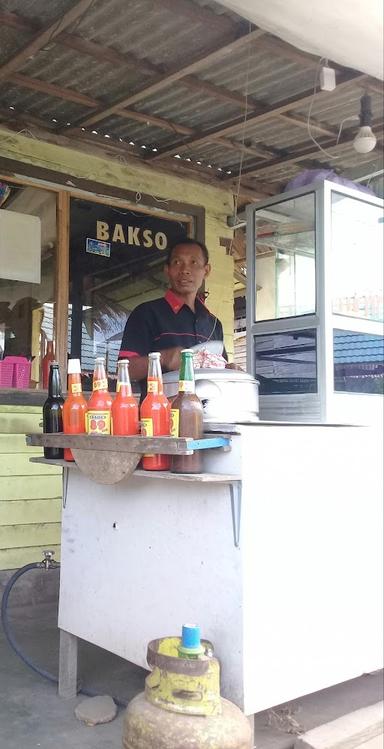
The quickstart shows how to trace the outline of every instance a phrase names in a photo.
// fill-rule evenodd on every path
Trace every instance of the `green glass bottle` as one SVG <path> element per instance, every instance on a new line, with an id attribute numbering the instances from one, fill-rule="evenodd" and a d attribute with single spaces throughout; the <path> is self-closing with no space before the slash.
<path id="1" fill-rule="evenodd" d="M 193 351 L 186 349 L 181 352 L 181 363 L 179 377 L 179 385 L 178 394 L 171 405 L 171 426 L 170 435 L 176 437 L 188 437 L 199 440 L 203 435 L 203 406 L 195 391 L 195 383 L 193 363 Z M 200 473 L 202 469 L 202 451 L 199 450 L 190 455 L 173 455 L 171 461 L 171 471 L 177 473 Z"/>

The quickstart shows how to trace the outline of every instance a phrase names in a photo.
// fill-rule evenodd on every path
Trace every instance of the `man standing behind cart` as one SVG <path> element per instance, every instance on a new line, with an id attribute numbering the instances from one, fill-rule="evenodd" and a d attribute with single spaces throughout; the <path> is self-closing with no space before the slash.
<path id="1" fill-rule="evenodd" d="M 224 342 L 222 325 L 218 318 L 211 314 L 198 296 L 198 292 L 211 270 L 208 251 L 204 243 L 191 239 L 183 239 L 172 246 L 168 251 L 164 270 L 170 286 L 164 297 L 141 304 L 135 308 L 129 317 L 124 330 L 119 358 L 129 358 L 131 379 L 141 381 L 146 379 L 148 366 L 148 353 L 158 350 L 161 354 L 161 363 L 163 371 L 170 371 L 179 369 L 181 350 L 212 341 Z M 223 345 L 223 355 L 227 360 L 227 356 Z"/>

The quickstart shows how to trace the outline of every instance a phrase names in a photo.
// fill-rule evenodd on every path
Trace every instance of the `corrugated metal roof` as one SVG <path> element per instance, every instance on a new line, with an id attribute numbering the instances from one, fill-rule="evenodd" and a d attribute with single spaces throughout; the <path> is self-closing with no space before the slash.
<path id="1" fill-rule="evenodd" d="M 96 112 L 147 88 L 169 72 L 184 67 L 196 59 L 227 45 L 249 29 L 249 23 L 212 0 L 108 0 L 93 0 L 87 10 L 56 36 L 51 38 L 13 71 L 1 77 L 1 65 L 10 60 L 35 37 L 38 29 L 47 27 L 74 7 L 73 0 L 0 0 L 3 24 L 0 30 L 0 115 L 3 122 L 25 122 L 32 129 L 39 119 L 47 130 L 54 128 L 70 136 L 69 123 L 77 125 Z M 316 66 L 313 59 L 281 42 L 276 45 L 271 35 L 267 34 L 236 48 L 235 52 L 221 56 L 192 72 L 192 82 L 181 78 L 143 96 L 127 107 L 144 116 L 141 122 L 115 112 L 106 115 L 73 137 L 93 138 L 92 129 L 145 160 L 162 151 L 174 150 L 167 159 L 175 157 L 180 149 L 179 169 L 194 166 L 219 179 L 236 175 L 239 167 L 243 141 L 246 147 L 242 160 L 243 170 L 262 167 L 261 180 L 275 185 L 286 181 L 303 168 L 303 162 L 267 166 L 279 155 L 290 155 L 312 144 L 305 124 L 310 104 L 307 96 L 314 89 Z M 366 77 L 329 93 L 323 92 L 313 99 L 311 117 L 337 133 L 341 121 L 358 114 L 364 86 L 373 82 Z M 376 164 L 381 155 L 379 149 L 367 156 L 357 154 L 347 143 L 327 157 L 315 147 L 309 159 L 319 164 L 330 163 L 341 170 L 365 163 Z M 291 114 L 300 116 L 304 123 L 296 123 L 272 114 L 268 119 L 254 119 L 258 108 L 272 107 L 292 99 Z M 192 142 L 209 131 L 215 131 L 238 122 L 238 127 L 218 142 L 215 137 L 200 144 Z M 380 123 L 383 118 L 383 101 L 376 82 L 371 92 L 374 121 Z M 34 90 L 33 84 L 49 84 L 70 91 Z M 73 92 L 91 97 L 96 104 L 73 101 Z M 250 151 L 261 147 L 271 151 L 271 157 L 266 159 Z M 248 100 L 247 122 L 243 127 L 244 97 Z M 257 183 L 258 172 L 247 177 L 247 184 Z M 351 119 L 343 123 L 346 130 L 356 126 Z M 344 70 L 337 74 L 338 81 L 352 72 Z M 178 132 L 179 127 L 191 129 L 191 133 Z M 325 135 L 313 129 L 314 135 L 321 139 Z M 12 79 L 13 72 L 26 78 Z"/>

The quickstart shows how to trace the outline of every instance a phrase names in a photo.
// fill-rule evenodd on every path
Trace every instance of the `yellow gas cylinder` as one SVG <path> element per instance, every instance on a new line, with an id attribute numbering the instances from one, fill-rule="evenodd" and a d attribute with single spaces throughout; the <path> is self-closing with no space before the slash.
<path id="1" fill-rule="evenodd" d="M 213 656 L 213 647 L 211 643 L 198 637 L 198 642 L 188 641 L 183 626 L 183 637 L 169 637 L 149 642 L 147 654 L 148 665 L 152 669 L 145 682 L 145 692 L 140 694 L 129 703 L 124 719 L 123 736 L 123 749 L 252 749 L 250 724 L 239 708 L 232 703 L 220 697 L 220 668 L 218 660 Z"/>

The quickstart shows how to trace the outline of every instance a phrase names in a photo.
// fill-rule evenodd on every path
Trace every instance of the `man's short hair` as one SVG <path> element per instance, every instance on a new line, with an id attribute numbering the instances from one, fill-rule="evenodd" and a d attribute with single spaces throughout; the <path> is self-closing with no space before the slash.
<path id="1" fill-rule="evenodd" d="M 209 253 L 207 248 L 205 244 L 198 240 L 191 238 L 182 238 L 173 243 L 167 250 L 166 264 L 169 265 L 171 261 L 173 252 L 175 248 L 181 245 L 197 245 L 201 249 L 204 259 L 204 263 L 205 265 L 209 263 Z"/>

